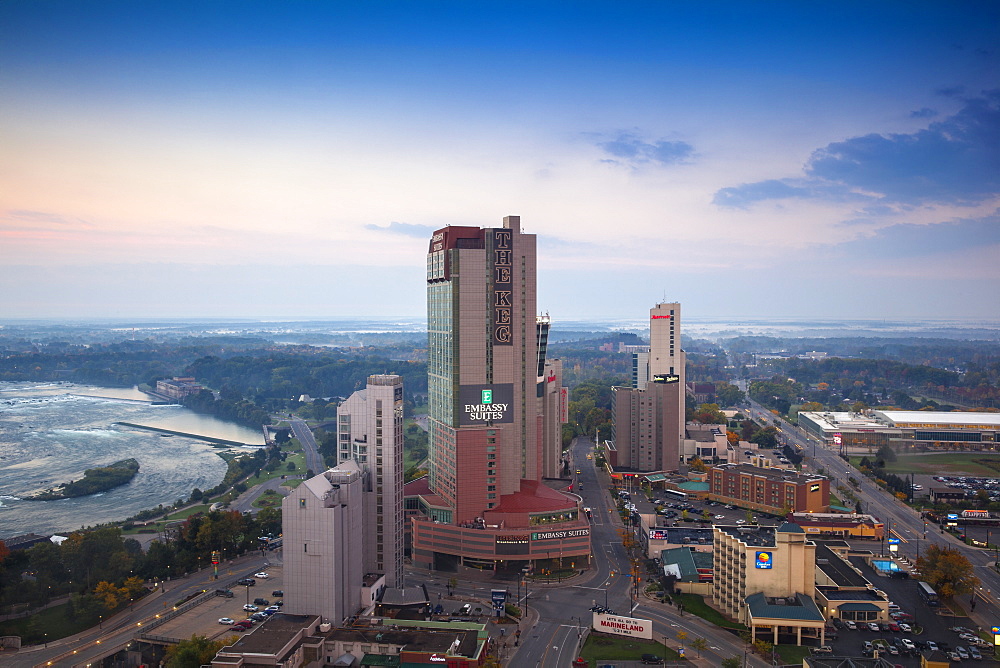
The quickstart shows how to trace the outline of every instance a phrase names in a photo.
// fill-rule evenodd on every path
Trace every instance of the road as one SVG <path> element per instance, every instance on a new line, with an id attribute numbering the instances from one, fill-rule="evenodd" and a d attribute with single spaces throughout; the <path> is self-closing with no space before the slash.
<path id="1" fill-rule="evenodd" d="M 918 512 L 876 485 L 839 456 L 836 450 L 819 443 L 819 439 L 775 416 L 762 406 L 751 401 L 751 410 L 754 415 L 766 415 L 768 420 L 779 420 L 783 436 L 788 442 L 801 446 L 805 456 L 812 458 L 814 467 L 824 469 L 826 475 L 831 478 L 831 490 L 839 484 L 852 489 L 861 501 L 863 510 L 886 524 L 886 528 L 901 539 L 897 554 L 903 554 L 913 561 L 931 545 L 958 549 L 973 565 L 981 586 L 975 594 L 977 603 L 972 618 L 983 628 L 994 626 L 1000 618 L 1000 607 L 993 592 L 1000 592 L 1000 576 L 995 569 L 996 559 L 993 552 L 967 545 L 950 534 L 944 532 L 932 523 L 925 522 Z M 847 481 L 852 477 L 860 483 L 856 488 Z M 963 602 L 968 603 L 971 597 L 962 596 Z M 883 546 L 882 551 L 888 554 L 888 550 Z"/>
<path id="2" fill-rule="evenodd" d="M 634 603 L 629 596 L 629 562 L 622 541 L 622 524 L 608 489 L 609 482 L 605 474 L 596 470 L 593 460 L 587 460 L 586 455 L 592 451 L 593 443 L 585 437 L 579 437 L 572 448 L 572 470 L 581 470 L 573 488 L 584 498 L 584 505 L 593 508 L 592 532 L 593 560 L 590 571 L 562 586 L 539 588 L 531 592 L 529 603 L 538 613 L 539 620 L 533 628 L 523 632 L 520 647 L 509 665 L 549 667 L 569 666 L 577 651 L 578 633 L 592 624 L 591 606 L 605 603 L 618 614 L 653 620 L 654 640 L 665 641 L 670 648 L 677 649 L 677 631 L 687 631 L 689 639 L 706 638 L 710 647 L 701 654 L 704 665 L 719 665 L 723 659 L 743 655 L 745 645 L 733 634 L 690 614 L 682 616 L 673 607 L 649 600 L 640 594 Z M 766 666 L 766 662 L 751 656 L 747 665 Z M 689 646 L 687 652 L 689 659 L 698 655 Z"/>
<path id="3" fill-rule="evenodd" d="M 105 654 L 108 647 L 117 647 L 130 641 L 136 633 L 147 627 L 161 615 L 171 610 L 173 605 L 194 593 L 224 586 L 265 567 L 266 560 L 258 554 L 241 557 L 226 564 L 224 569 L 220 567 L 220 577 L 216 581 L 211 568 L 165 583 L 165 591 L 157 591 L 145 597 L 126 610 L 105 621 L 97 628 L 92 628 L 74 636 L 49 643 L 45 646 L 32 646 L 12 655 L 3 654 L 3 667 L 8 668 L 27 668 L 50 665 L 67 666 L 87 666 L 88 662 Z"/>
<path id="4" fill-rule="evenodd" d="M 326 470 L 318 450 L 318 445 L 312 432 L 307 423 L 299 417 L 290 417 L 290 427 L 295 438 L 299 440 L 303 448 L 307 469 L 316 475 Z"/>

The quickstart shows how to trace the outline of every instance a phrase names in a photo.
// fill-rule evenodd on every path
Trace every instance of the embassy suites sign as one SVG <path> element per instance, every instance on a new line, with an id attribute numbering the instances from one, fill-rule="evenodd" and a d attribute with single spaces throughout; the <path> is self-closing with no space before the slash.
<path id="1" fill-rule="evenodd" d="M 513 423 L 513 384 L 507 384 L 477 385 L 462 385 L 459 390 L 459 426 L 472 426 L 501 423 Z"/>
<path id="2" fill-rule="evenodd" d="M 569 538 L 585 537 L 590 535 L 590 528 L 557 531 L 531 532 L 531 541 L 564 539 Z"/>

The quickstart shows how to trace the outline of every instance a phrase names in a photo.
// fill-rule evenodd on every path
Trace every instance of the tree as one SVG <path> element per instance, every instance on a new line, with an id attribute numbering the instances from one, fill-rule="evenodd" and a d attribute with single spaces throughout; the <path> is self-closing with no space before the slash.
<path id="1" fill-rule="evenodd" d="M 705 424 L 726 424 L 727 420 L 725 416 L 721 411 L 718 404 L 701 404 L 691 417 L 691 421 L 699 422 Z"/>
<path id="2" fill-rule="evenodd" d="M 206 636 L 192 635 L 190 639 L 181 641 L 167 649 L 165 667 L 170 668 L 198 668 L 202 665 L 209 664 L 213 658 L 223 646 L 230 644 L 229 640 L 211 641 Z"/>
<path id="3" fill-rule="evenodd" d="M 708 471 L 708 465 L 698 457 L 696 457 L 689 462 L 689 468 L 690 470 L 703 473 Z"/>
<path id="4" fill-rule="evenodd" d="M 702 657 L 701 656 L 701 652 L 708 647 L 707 641 L 702 637 L 698 637 L 691 642 L 691 647 L 698 651 L 698 658 Z"/>
<path id="5" fill-rule="evenodd" d="M 917 561 L 917 569 L 922 573 L 924 581 L 928 582 L 941 597 L 950 599 L 957 595 L 972 593 L 980 580 L 974 575 L 973 566 L 965 556 L 955 548 L 931 545 Z"/>
<path id="6" fill-rule="evenodd" d="M 888 445 L 882 445 L 876 453 L 876 457 L 884 462 L 895 462 L 897 458 L 895 451 Z"/>
<path id="7" fill-rule="evenodd" d="M 721 660 L 721 668 L 740 668 L 742 665 L 742 657 L 736 656 Z"/>
<path id="8" fill-rule="evenodd" d="M 772 643 L 768 641 L 764 640 L 757 640 L 754 644 L 754 648 L 756 652 L 765 657 L 769 655 L 772 651 L 774 647 Z"/>
<path id="9" fill-rule="evenodd" d="M 727 382 L 722 381 L 716 384 L 716 398 L 720 406 L 736 406 L 742 403 L 745 399 L 745 393 L 737 387 Z"/>

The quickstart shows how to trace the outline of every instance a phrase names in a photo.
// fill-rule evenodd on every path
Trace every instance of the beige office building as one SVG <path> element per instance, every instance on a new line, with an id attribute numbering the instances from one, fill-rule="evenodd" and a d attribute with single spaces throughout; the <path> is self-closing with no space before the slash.
<path id="1" fill-rule="evenodd" d="M 686 411 L 685 398 L 686 376 L 685 372 L 686 356 L 681 347 L 681 306 L 679 302 L 659 303 L 650 310 L 649 381 L 659 377 L 672 379 L 676 377 L 681 389 L 676 408 L 677 413 L 676 434 L 671 434 L 672 439 L 675 435 L 679 443 L 685 436 L 685 419 Z"/>
<path id="2" fill-rule="evenodd" d="M 342 463 L 353 460 L 368 473 L 365 483 L 364 559 L 366 573 L 385 574 L 385 585 L 390 588 L 403 588 L 403 487 L 404 477 L 403 454 L 403 382 L 401 376 L 389 374 L 368 376 L 366 388 L 355 392 L 339 406 L 337 411 L 338 461 Z"/>
<path id="3" fill-rule="evenodd" d="M 334 468 L 303 482 L 282 503 L 284 579 L 284 612 L 297 615 L 319 615 L 327 622 L 338 624 L 361 609 L 361 594 L 365 574 L 363 552 L 359 547 L 359 539 L 363 534 L 365 473 L 355 460 L 348 460 Z"/>

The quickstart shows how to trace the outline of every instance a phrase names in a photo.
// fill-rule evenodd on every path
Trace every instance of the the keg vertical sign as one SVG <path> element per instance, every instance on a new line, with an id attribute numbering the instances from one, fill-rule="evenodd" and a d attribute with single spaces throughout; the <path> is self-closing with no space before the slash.
<path id="1" fill-rule="evenodd" d="M 512 345 L 512 282 L 513 254 L 511 229 L 493 229 L 492 257 L 493 271 L 493 345 Z"/>

